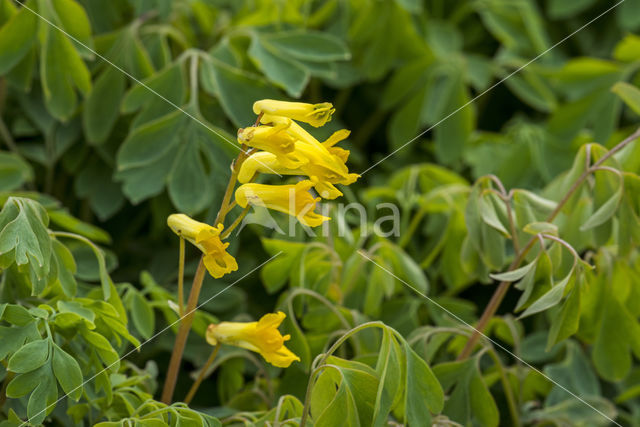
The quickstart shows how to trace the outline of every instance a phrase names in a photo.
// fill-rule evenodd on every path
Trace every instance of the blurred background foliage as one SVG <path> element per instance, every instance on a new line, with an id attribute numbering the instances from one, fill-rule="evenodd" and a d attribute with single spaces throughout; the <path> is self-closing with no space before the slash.
<path id="1" fill-rule="evenodd" d="M 577 175 L 637 126 L 640 107 L 640 0 L 627 0 L 601 17 L 613 4 L 603 0 L 177 0 L 27 0 L 22 8 L 12 0 L 0 0 L 0 186 L 4 201 L 11 195 L 35 200 L 46 209 L 45 227 L 77 233 L 102 246 L 104 266 L 96 264 L 90 246 L 68 242 L 81 283 L 78 298 L 104 282 L 108 269 L 133 325 L 131 340 L 147 339 L 177 318 L 170 305 L 177 278 L 177 240 L 166 226 L 166 217 L 177 210 L 212 222 L 228 179 L 236 129 L 253 124 L 252 102 L 267 98 L 333 103 L 337 111 L 331 123 L 313 134 L 323 139 L 339 128 L 351 129 L 349 169 L 364 176 L 345 192 L 344 203 L 358 201 L 369 207 L 368 227 L 384 214 L 375 204 L 392 201 L 401 209 L 400 237 L 368 236 L 357 216 L 333 206 L 329 237 L 308 238 L 302 229 L 289 238 L 253 224 L 231 240 L 241 271 L 220 280 L 206 279 L 202 300 L 211 297 L 279 251 L 283 254 L 203 307 L 189 343 L 176 395 L 183 395 L 210 352 L 202 336 L 207 324 L 216 318 L 250 320 L 277 308 L 287 313 L 286 330 L 292 334 L 291 347 L 303 360 L 281 374 L 245 351 L 224 349 L 193 406 L 232 422 L 299 418 L 312 361 L 338 337 L 367 320 L 379 319 L 402 335 L 424 361 L 418 378 L 435 376 L 448 396 L 437 422 L 485 425 L 512 424 L 508 395 L 513 391 L 522 423 L 603 424 L 607 421 L 526 366 L 489 346 L 463 362 L 454 361 L 467 333 L 457 322 L 406 287 L 406 282 L 472 324 L 494 291 L 489 274 L 505 270 L 513 256 L 504 208 L 484 190 L 497 188 L 485 175 L 495 174 L 512 194 L 520 240 L 542 231 L 561 236 L 597 269 L 571 266 L 571 254 L 557 243 L 529 257 L 518 290 L 512 289 L 488 331 L 520 356 L 607 414 L 631 425 L 640 425 L 639 370 L 631 354 L 640 356 L 638 235 L 640 144 L 631 145 L 606 165 L 626 173 L 621 191 L 616 175 L 595 172 L 591 190 L 577 194 L 553 228 L 542 224 Z M 380 373 L 383 356 L 407 370 L 413 354 L 402 340 L 383 328 L 382 338 L 367 330 L 348 340 L 332 362 L 344 378 L 355 378 L 357 391 L 372 385 L 344 372 Z M 167 332 L 131 356 L 128 371 L 109 381 L 124 383 L 147 364 L 145 381 L 161 382 L 175 337 Z M 526 309 L 565 276 L 572 280 L 554 314 L 517 319 L 509 313 Z M 154 394 L 156 384 L 145 384 L 145 394 L 100 415 L 111 420 L 134 416 L 133 408 Z M 385 407 L 399 419 L 411 418 L 411 401 L 391 402 Z M 349 410 L 363 426 L 378 416 L 358 407 Z M 321 394 L 340 382 L 325 375 L 315 384 Z M 193 274 L 197 260 L 195 251 L 188 251 L 188 273 Z M 332 405 L 321 399 L 310 403 L 313 412 Z M 601 218 L 579 229 L 598 210 Z M 571 293 L 573 282 L 591 284 Z M 89 409 L 70 410 L 80 420 Z M 531 311 L 553 308 L 560 298 Z M 328 411 L 322 425 L 337 421 Z M 13 283 L 4 273 L 3 292 Z M 614 193 L 618 199 L 600 211 Z M 620 288 L 615 293 L 605 290 L 612 283 Z M 379 405 L 384 396 L 367 396 Z M 626 206 L 614 216 L 612 206 Z M 286 218 L 275 219 L 287 230 Z"/>

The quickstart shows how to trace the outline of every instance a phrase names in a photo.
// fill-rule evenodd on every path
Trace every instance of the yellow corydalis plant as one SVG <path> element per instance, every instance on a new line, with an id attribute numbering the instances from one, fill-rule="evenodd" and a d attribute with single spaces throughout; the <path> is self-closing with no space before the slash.
<path id="1" fill-rule="evenodd" d="M 216 227 L 194 220 L 186 215 L 182 214 L 173 214 L 168 217 L 167 222 L 170 228 L 178 235 L 198 247 L 204 253 L 203 260 L 204 264 L 210 274 L 215 278 L 220 278 L 226 274 L 237 270 L 238 266 L 235 258 L 226 252 L 229 243 L 223 243 L 219 237 L 225 227 L 221 223 Z"/>
<path id="2" fill-rule="evenodd" d="M 290 339 L 290 335 L 282 335 L 278 328 L 286 316 L 282 311 L 266 314 L 258 322 L 224 322 L 209 325 L 206 334 L 206 341 L 212 345 L 226 344 L 239 347 L 259 353 L 269 363 L 277 367 L 287 368 L 295 361 L 301 360 L 283 344 Z"/>
<path id="3" fill-rule="evenodd" d="M 349 185 L 358 178 L 358 174 L 350 174 L 346 164 L 350 152 L 335 145 L 349 136 L 349 130 L 340 130 L 321 143 L 298 124 L 296 120 L 318 127 L 329 121 L 335 110 L 330 103 L 309 104 L 266 99 L 254 103 L 253 110 L 259 117 L 253 127 L 238 129 L 237 139 L 242 146 L 239 154 L 231 166 L 232 172 L 214 226 L 196 221 L 183 214 L 174 214 L 168 217 L 168 224 L 174 232 L 199 248 L 203 255 L 195 275 L 186 308 L 182 309 L 183 301 L 184 239 L 180 245 L 178 292 L 180 314 L 195 311 L 203 280 L 205 267 L 215 279 L 238 269 L 237 261 L 225 251 L 228 245 L 221 240 L 240 224 L 250 205 L 267 207 L 293 216 L 306 226 L 315 227 L 330 219 L 315 212 L 316 204 L 322 199 L 309 193 L 312 186 L 324 198 L 333 199 L 343 194 L 333 184 Z M 209 366 L 215 358 L 219 348 L 218 343 L 227 343 L 258 352 L 270 363 L 285 368 L 299 358 L 283 345 L 289 336 L 283 336 L 276 330 L 286 315 L 280 313 L 264 315 L 258 322 L 245 323 L 223 322 L 209 327 L 206 340 L 216 346 L 185 400 L 193 398 Z M 181 321 L 162 393 L 162 402 L 171 403 L 187 338 L 193 322 L 193 316 L 186 315 Z M 251 183 L 259 173 L 275 173 L 281 175 L 300 175 L 309 177 L 293 185 L 270 185 Z M 235 191 L 235 202 L 244 209 L 223 233 L 225 217 L 234 209 L 231 200 Z M 242 184 L 236 189 L 238 181 Z"/>

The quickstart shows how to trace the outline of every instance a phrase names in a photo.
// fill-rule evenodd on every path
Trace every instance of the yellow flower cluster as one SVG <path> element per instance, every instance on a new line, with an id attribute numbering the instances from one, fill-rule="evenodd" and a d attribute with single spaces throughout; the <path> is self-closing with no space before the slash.
<path id="1" fill-rule="evenodd" d="M 266 99 L 254 103 L 253 110 L 260 118 L 261 125 L 238 130 L 238 141 L 243 144 L 261 150 L 254 153 L 242 163 L 238 176 L 238 181 L 243 184 L 235 192 L 236 201 L 242 208 L 251 205 L 264 207 L 286 213 L 296 217 L 302 224 L 313 227 L 320 225 L 329 218 L 318 214 L 314 210 L 321 198 L 334 199 L 343 194 L 334 186 L 340 184 L 348 185 L 356 181 L 359 176 L 349 172 L 346 163 L 350 152 L 335 146 L 338 142 L 347 138 L 350 132 L 346 130 L 337 131 L 324 142 L 320 142 L 293 120 L 307 123 L 315 127 L 321 127 L 328 121 L 335 110 L 330 103 L 311 104 L 271 100 Z M 309 178 L 294 185 L 269 185 L 250 183 L 258 173 L 274 173 L 282 175 L 304 175 Z M 309 192 L 312 186 L 321 197 L 314 198 Z"/>
<path id="2" fill-rule="evenodd" d="M 283 312 L 265 314 L 258 322 L 224 322 L 209 325 L 206 335 L 207 342 L 212 345 L 227 344 L 247 349 L 261 354 L 265 360 L 275 366 L 285 368 L 290 366 L 293 361 L 301 361 L 298 357 L 285 346 L 284 342 L 290 339 L 290 335 L 281 335 L 278 328 L 286 316 Z"/>
<path id="3" fill-rule="evenodd" d="M 299 125 L 295 120 L 319 127 L 329 121 L 335 110 L 330 103 L 312 104 L 271 100 L 265 99 L 254 103 L 253 110 L 260 118 L 260 125 L 238 130 L 238 142 L 258 150 L 243 161 L 237 173 L 237 179 L 241 184 L 235 192 L 235 199 L 238 205 L 244 208 L 250 205 L 264 207 L 292 215 L 305 225 L 315 227 L 330 219 L 315 212 L 316 205 L 322 198 L 335 199 L 343 194 L 334 186 L 338 184 L 348 185 L 356 181 L 359 175 L 349 172 L 346 163 L 350 152 L 335 145 L 349 136 L 350 132 L 344 129 L 336 132 L 325 141 L 320 142 Z M 196 221 L 183 214 L 173 214 L 168 217 L 168 225 L 174 232 L 199 248 L 204 254 L 203 261 L 206 268 L 215 279 L 237 270 L 236 260 L 225 251 L 230 243 L 223 243 L 220 237 L 224 224 L 213 226 Z M 302 175 L 308 178 L 293 185 L 270 185 L 251 183 L 258 173 L 274 173 L 282 175 Z M 321 197 L 313 197 L 309 190 L 313 187 Z"/>

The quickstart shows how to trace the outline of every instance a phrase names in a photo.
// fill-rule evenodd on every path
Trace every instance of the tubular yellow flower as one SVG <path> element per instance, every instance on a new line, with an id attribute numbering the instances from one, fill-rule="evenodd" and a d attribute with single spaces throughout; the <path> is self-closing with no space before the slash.
<path id="1" fill-rule="evenodd" d="M 316 204 L 321 198 L 313 198 L 308 190 L 315 184 L 309 180 L 305 180 L 299 182 L 294 185 L 269 185 L 250 183 L 241 185 L 235 192 L 235 197 L 237 204 L 244 208 L 249 204 L 255 206 L 261 206 L 288 214 L 295 217 L 303 224 L 312 227 L 318 226 L 330 219 L 315 212 L 314 211 Z"/>
<path id="2" fill-rule="evenodd" d="M 222 243 L 219 236 L 224 227 L 222 223 L 215 227 L 197 221 L 183 214 L 173 214 L 168 217 L 167 222 L 169 226 L 174 232 L 199 248 L 204 254 L 203 263 L 213 278 L 219 278 L 238 269 L 237 263 L 234 257 L 225 252 L 230 243 Z"/>
<path id="3" fill-rule="evenodd" d="M 276 155 L 268 152 L 261 151 L 255 153 L 250 156 L 243 162 L 238 175 L 238 181 L 241 183 L 247 183 L 253 178 L 256 173 L 277 173 L 281 175 L 305 175 L 305 172 L 301 168 L 291 169 L 284 166 L 278 159 Z"/>
<path id="4" fill-rule="evenodd" d="M 325 199 L 334 199 L 343 195 L 334 185 L 329 182 L 321 180 L 313 174 L 314 168 L 308 164 L 308 163 L 296 169 L 291 169 L 284 167 L 272 153 L 264 152 L 258 152 L 253 154 L 243 162 L 238 175 L 238 181 L 241 183 L 247 183 L 258 173 L 277 173 L 281 175 L 305 175 L 315 179 L 314 186 L 317 192 Z"/>
<path id="5" fill-rule="evenodd" d="M 286 131 L 288 124 L 278 124 L 274 126 L 261 126 L 244 128 L 238 129 L 238 142 L 245 144 L 251 147 L 257 148 L 274 154 L 283 165 L 290 168 L 298 167 L 303 162 L 294 154 L 295 146 L 295 139 L 290 135 Z"/>
<path id="6" fill-rule="evenodd" d="M 284 342 L 290 339 L 290 335 L 282 336 L 278 328 L 287 315 L 280 311 L 266 314 L 258 322 L 224 322 L 209 325 L 206 334 L 206 340 L 210 345 L 228 344 L 259 353 L 269 363 L 275 366 L 285 368 L 290 366 L 293 361 L 301 361 L 298 357 L 285 346 Z"/>
<path id="7" fill-rule="evenodd" d="M 285 117 L 270 115 L 263 115 L 261 123 L 271 123 L 277 126 L 286 126 L 286 132 L 296 139 L 295 150 L 299 157 L 308 161 L 297 168 L 311 178 L 317 179 L 316 189 L 323 198 L 333 199 L 343 194 L 332 184 L 350 185 L 358 179 L 358 174 L 350 173 L 345 163 L 350 152 L 334 145 L 338 142 L 347 138 L 351 132 L 347 130 L 340 130 L 334 133 L 325 141 L 321 143 L 295 122 Z"/>
<path id="8" fill-rule="evenodd" d="M 335 110 L 332 104 L 327 102 L 317 104 L 313 104 L 272 100 L 268 99 L 256 101 L 253 106 L 253 110 L 255 114 L 267 114 L 281 116 L 300 121 L 310 124 L 315 127 L 323 126 L 327 122 L 331 120 L 331 117 Z"/>

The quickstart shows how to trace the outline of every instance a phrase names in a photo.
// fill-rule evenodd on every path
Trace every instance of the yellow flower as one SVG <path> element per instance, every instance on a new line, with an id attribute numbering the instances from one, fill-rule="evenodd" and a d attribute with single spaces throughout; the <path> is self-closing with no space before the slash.
<path id="1" fill-rule="evenodd" d="M 349 155 L 349 151 L 335 146 L 335 144 L 349 136 L 350 132 L 346 130 L 340 130 L 331 135 L 327 140 L 321 143 L 317 140 L 298 124 L 285 117 L 265 115 L 261 119 L 262 123 L 272 123 L 276 126 L 286 126 L 286 132 L 296 139 L 295 152 L 299 157 L 308 160 L 297 168 L 310 178 L 317 180 L 316 189 L 323 198 L 334 199 L 343 195 L 333 184 L 350 185 L 358 179 L 358 174 L 350 173 L 345 163 Z M 257 172 L 267 172 L 266 168 L 260 168 Z M 280 171 L 277 172 L 282 175 L 287 174 Z M 246 168 L 253 167 L 251 163 Z M 293 171 L 289 174 L 299 174 Z"/>
<path id="2" fill-rule="evenodd" d="M 293 361 L 301 361 L 298 357 L 285 346 L 284 342 L 290 339 L 290 335 L 282 336 L 278 328 L 287 315 L 280 311 L 276 313 L 265 314 L 258 322 L 224 322 L 209 325 L 206 334 L 206 340 L 210 345 L 228 344 L 256 352 L 261 354 L 265 360 L 275 366 L 285 368 L 290 366 Z"/>
<path id="3" fill-rule="evenodd" d="M 272 126 L 261 126 L 244 128 L 238 129 L 238 142 L 256 148 L 269 152 L 274 154 L 283 165 L 290 168 L 294 168 L 300 165 L 303 161 L 298 158 L 294 153 L 295 147 L 295 139 L 285 131 L 289 125 L 285 123 Z"/>
<path id="4" fill-rule="evenodd" d="M 241 185 L 235 192 L 235 197 L 237 204 L 244 208 L 249 204 L 255 206 L 261 206 L 288 214 L 294 216 L 303 224 L 312 227 L 319 226 L 325 221 L 331 219 L 314 212 L 316 204 L 321 198 L 313 198 L 308 190 L 315 184 L 309 180 L 304 180 L 292 185 L 269 185 L 250 183 Z"/>
<path id="5" fill-rule="evenodd" d="M 174 232 L 199 248 L 204 254 L 203 262 L 210 274 L 215 278 L 219 278 L 238 269 L 237 263 L 234 257 L 225 252 L 230 243 L 222 243 L 219 236 L 224 227 L 222 223 L 215 227 L 197 221 L 183 214 L 173 214 L 168 217 L 167 222 L 169 226 Z"/>
<path id="6" fill-rule="evenodd" d="M 257 152 L 248 157 L 242 164 L 238 176 L 239 183 L 246 183 L 252 180 L 256 173 L 276 173 L 282 175 L 306 175 L 314 179 L 313 185 L 318 193 L 325 199 L 334 199 L 343 195 L 334 185 L 327 181 L 320 180 L 317 176 L 312 174 L 317 172 L 317 168 L 307 163 L 300 167 L 295 169 L 286 168 L 278 160 L 276 156 L 271 153 L 265 152 Z"/>
<path id="7" fill-rule="evenodd" d="M 282 175 L 305 175 L 304 171 L 300 168 L 291 169 L 286 167 L 278 160 L 277 156 L 271 153 L 262 151 L 251 154 L 242 164 L 238 176 L 238 181 L 241 183 L 246 183 L 252 180 L 252 179 L 256 173 L 276 173 Z"/>
<path id="8" fill-rule="evenodd" d="M 331 117 L 335 110 L 332 104 L 327 102 L 317 104 L 313 104 L 272 100 L 268 99 L 256 101 L 253 106 L 253 110 L 255 114 L 265 114 L 281 116 L 300 121 L 310 124 L 315 127 L 323 126 L 327 122 L 331 120 Z"/>

